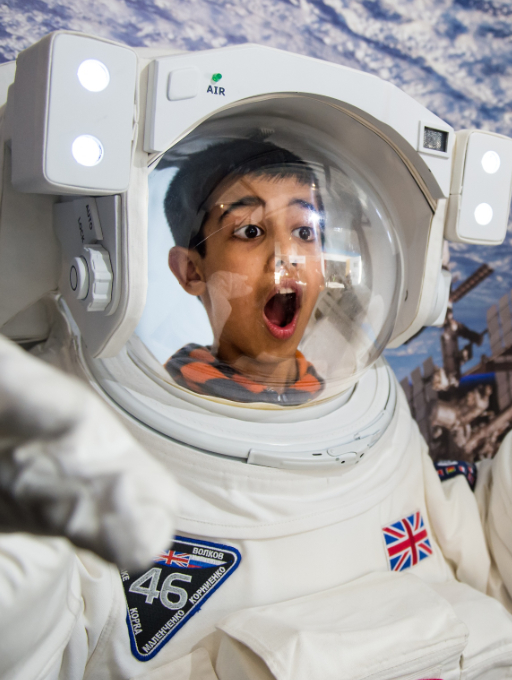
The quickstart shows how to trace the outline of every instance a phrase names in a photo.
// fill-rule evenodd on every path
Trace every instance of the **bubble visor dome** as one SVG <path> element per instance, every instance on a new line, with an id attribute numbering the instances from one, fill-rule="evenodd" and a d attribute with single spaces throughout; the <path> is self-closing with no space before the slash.
<path id="1" fill-rule="evenodd" d="M 258 408 L 300 407 L 336 396 L 353 386 L 382 353 L 395 327 L 402 293 L 404 259 L 401 250 L 401 220 L 376 173 L 342 141 L 308 121 L 290 119 L 294 98 L 239 106 L 200 125 L 160 158 L 149 177 L 149 275 L 147 305 L 128 352 L 134 362 L 172 392 Z M 403 164 L 394 157 L 397 177 L 404 176 Z"/>

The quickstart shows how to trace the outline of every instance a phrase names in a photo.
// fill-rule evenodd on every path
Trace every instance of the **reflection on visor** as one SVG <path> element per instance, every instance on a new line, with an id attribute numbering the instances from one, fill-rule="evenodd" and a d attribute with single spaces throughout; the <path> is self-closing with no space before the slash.
<path id="1" fill-rule="evenodd" d="M 177 347 L 169 336 L 169 354 L 154 349 L 175 385 L 196 393 L 242 403 L 258 402 L 286 406 L 301 405 L 342 390 L 380 354 L 392 330 L 398 273 L 397 257 L 389 224 L 383 223 L 384 210 L 376 198 L 359 185 L 344 170 L 308 158 L 272 141 L 242 137 L 205 145 L 201 150 L 181 157 L 160 201 L 172 236 L 168 258 L 169 269 L 182 292 L 173 291 L 173 301 L 180 299 L 182 319 L 174 318 L 174 326 L 186 321 L 197 298 L 211 330 L 211 342 L 198 343 L 192 327 Z M 155 309 L 165 310 L 165 293 L 156 291 L 163 301 Z M 172 167 L 172 159 L 164 157 L 160 168 Z M 151 350 L 152 338 L 141 336 Z"/>
<path id="2" fill-rule="evenodd" d="M 339 288 L 344 289 L 361 284 L 362 278 L 362 263 L 360 255 L 355 255 L 324 253 L 324 265 L 326 288 Z"/>

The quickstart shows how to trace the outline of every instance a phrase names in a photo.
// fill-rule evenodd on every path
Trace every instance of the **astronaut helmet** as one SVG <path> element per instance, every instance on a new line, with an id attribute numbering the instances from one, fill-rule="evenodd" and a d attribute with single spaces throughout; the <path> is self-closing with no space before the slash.
<path id="1" fill-rule="evenodd" d="M 3 196 L 18 207 L 0 214 L 4 241 L 23 244 L 21 261 L 0 271 L 0 287 L 5 303 L 0 320 L 2 331 L 14 339 L 33 342 L 46 338 L 51 324 L 43 297 L 60 292 L 59 302 L 86 373 L 124 413 L 174 443 L 256 464 L 302 469 L 305 465 L 342 466 L 360 460 L 389 426 L 396 403 L 396 381 L 379 358 L 386 346 L 398 347 L 427 326 L 444 322 L 451 278 L 441 266 L 443 237 L 458 243 L 499 244 L 506 235 L 512 176 L 512 140 L 490 132 L 457 131 L 393 85 L 367 73 L 255 45 L 242 45 L 197 53 L 145 52 L 90 36 L 59 31 L 44 38 L 4 68 L 5 82 L 10 82 L 3 124 L 12 171 L 2 177 Z M 91 60 L 112 76 L 99 91 L 78 76 Z"/>

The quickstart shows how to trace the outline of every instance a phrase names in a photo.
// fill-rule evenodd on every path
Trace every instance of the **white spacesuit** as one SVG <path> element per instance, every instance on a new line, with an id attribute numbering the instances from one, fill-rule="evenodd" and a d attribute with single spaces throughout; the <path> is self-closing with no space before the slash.
<path id="1" fill-rule="evenodd" d="M 393 373 L 380 356 L 386 345 L 398 346 L 425 325 L 443 323 L 448 300 L 449 274 L 441 268 L 442 241 L 499 244 L 506 231 L 512 173 L 512 140 L 491 133 L 457 132 L 391 85 L 348 69 L 253 46 L 191 54 L 148 54 L 77 34 L 57 33 L 21 54 L 3 114 L 3 173 L 0 221 L 0 323 L 5 336 L 34 346 L 31 353 L 88 382 L 118 416 L 117 420 L 94 398 L 81 410 L 84 388 L 40 368 L 52 389 L 48 410 L 75 426 L 56 425 L 22 438 L 16 417 L 0 477 L 6 517 L 0 548 L 0 665 L 3 678 L 190 680 L 414 679 L 512 678 L 512 440 L 507 436 L 496 458 L 479 465 L 475 489 L 468 466 L 452 466 L 441 483 Z M 35 359 L 2 342 L 0 353 L 13 368 L 0 385 L 5 395 L 20 394 L 12 413 L 39 414 L 40 402 L 27 399 L 33 388 L 13 377 L 33 372 Z M 170 534 L 176 492 L 170 473 L 180 482 L 175 538 Z M 78 548 L 59 538 L 41 538 L 14 531 L 68 536 Z M 70 412 L 57 413 L 60 392 Z M 117 562 L 119 570 L 85 549 Z M 148 550 L 154 561 L 141 568 Z"/>

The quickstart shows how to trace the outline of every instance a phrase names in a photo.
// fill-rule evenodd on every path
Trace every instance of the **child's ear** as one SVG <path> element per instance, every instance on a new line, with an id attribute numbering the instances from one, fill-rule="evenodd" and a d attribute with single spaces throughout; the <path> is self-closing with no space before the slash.
<path id="1" fill-rule="evenodd" d="M 195 296 L 200 296 L 204 294 L 206 286 L 200 266 L 200 255 L 196 251 L 177 246 L 175 246 L 169 250 L 168 264 L 171 270 L 184 290 L 188 293 Z"/>

